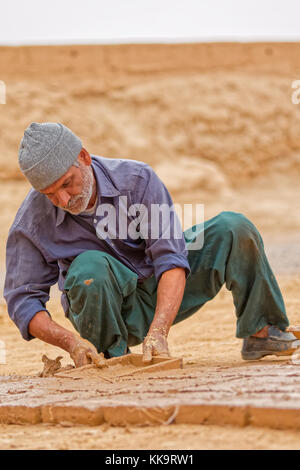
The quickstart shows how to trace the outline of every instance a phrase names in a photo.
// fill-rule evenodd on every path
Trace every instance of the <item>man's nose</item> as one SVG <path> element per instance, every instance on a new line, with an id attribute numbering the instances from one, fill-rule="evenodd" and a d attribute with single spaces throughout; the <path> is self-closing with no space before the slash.
<path id="1" fill-rule="evenodd" d="M 59 204 L 61 207 L 65 207 L 67 206 L 70 199 L 70 195 L 65 190 L 61 190 L 59 191 L 58 191 L 57 195 L 59 203 Z"/>

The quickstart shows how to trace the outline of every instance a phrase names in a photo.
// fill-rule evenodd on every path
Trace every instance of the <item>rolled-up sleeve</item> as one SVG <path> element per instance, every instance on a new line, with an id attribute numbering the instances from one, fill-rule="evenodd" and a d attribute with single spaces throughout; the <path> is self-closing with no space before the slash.
<path id="1" fill-rule="evenodd" d="M 56 262 L 51 263 L 46 260 L 38 246 L 32 237 L 28 235 L 22 226 L 11 227 L 7 242 L 6 253 L 6 276 L 4 288 L 4 296 L 7 303 L 9 315 L 20 331 L 25 340 L 29 340 L 33 339 L 28 330 L 28 325 L 37 312 L 44 310 L 50 315 L 45 307 L 49 297 L 50 287 L 56 283 L 58 279 L 58 267 Z"/>
<path id="2" fill-rule="evenodd" d="M 136 196 L 140 204 L 145 205 L 147 214 L 141 224 L 141 232 L 146 244 L 145 254 L 152 260 L 156 279 L 159 280 L 162 273 L 168 270 L 179 267 L 185 269 L 186 277 L 190 274 L 190 268 L 187 256 L 188 252 L 179 219 L 174 209 L 173 202 L 167 189 L 154 171 L 150 166 L 145 165 L 141 171 L 136 188 Z"/>

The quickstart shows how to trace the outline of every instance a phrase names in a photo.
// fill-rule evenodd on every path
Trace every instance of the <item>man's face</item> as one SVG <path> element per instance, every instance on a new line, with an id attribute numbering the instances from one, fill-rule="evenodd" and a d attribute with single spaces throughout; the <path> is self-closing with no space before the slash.
<path id="1" fill-rule="evenodd" d="M 46 195 L 54 205 L 64 210 L 76 215 L 86 210 L 90 204 L 90 203 L 95 201 L 95 197 L 91 202 L 92 197 L 94 195 L 95 181 L 92 169 L 90 165 L 91 160 L 89 154 L 86 155 L 81 152 L 78 160 L 80 164 L 80 167 L 73 166 L 58 180 L 46 188 L 40 191 L 41 193 Z"/>

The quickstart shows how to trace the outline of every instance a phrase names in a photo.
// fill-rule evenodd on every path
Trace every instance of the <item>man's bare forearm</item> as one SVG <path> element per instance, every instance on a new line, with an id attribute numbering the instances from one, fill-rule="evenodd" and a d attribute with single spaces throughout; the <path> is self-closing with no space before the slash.
<path id="1" fill-rule="evenodd" d="M 98 358 L 97 350 L 93 344 L 67 330 L 53 321 L 45 311 L 39 311 L 29 323 L 29 333 L 33 336 L 43 341 L 52 345 L 57 346 L 69 353 L 74 362 L 76 367 L 79 367 L 87 364 L 91 362 L 92 358 Z"/>
<path id="2" fill-rule="evenodd" d="M 75 335 L 58 324 L 50 318 L 46 311 L 40 311 L 33 317 L 29 324 L 29 333 L 33 336 L 43 341 L 52 345 L 57 346 L 63 349 L 68 352 L 70 352 L 74 346 L 76 339 Z"/>
<path id="3" fill-rule="evenodd" d="M 163 273 L 158 284 L 157 295 L 157 301 L 155 313 L 153 321 L 150 327 L 149 331 L 153 331 L 155 329 L 159 329 L 166 334 L 168 334 L 170 328 L 178 312 L 183 297 L 186 281 L 185 270 L 182 268 L 174 268 Z"/>

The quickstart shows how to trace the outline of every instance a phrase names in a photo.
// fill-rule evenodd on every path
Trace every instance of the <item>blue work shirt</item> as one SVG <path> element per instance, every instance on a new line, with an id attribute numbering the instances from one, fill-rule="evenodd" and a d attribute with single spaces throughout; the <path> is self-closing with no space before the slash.
<path id="1" fill-rule="evenodd" d="M 124 217 L 124 211 L 121 206 L 127 201 L 127 206 L 142 204 L 150 210 L 151 204 L 165 204 L 171 208 L 173 204 L 167 189 L 150 166 L 138 161 L 123 159 L 114 159 L 92 156 L 92 166 L 97 186 L 97 202 L 94 214 L 86 214 L 73 215 L 53 205 L 47 197 L 38 191 L 31 189 L 18 211 L 8 236 L 6 256 L 6 274 L 4 294 L 8 307 L 8 313 L 19 329 L 24 339 L 29 340 L 33 338 L 28 331 L 28 324 L 38 311 L 46 310 L 46 304 L 49 299 L 50 287 L 57 283 L 62 293 L 62 303 L 66 316 L 68 312 L 68 304 L 64 291 L 64 284 L 68 269 L 75 257 L 87 250 L 99 250 L 110 254 L 137 274 L 140 281 L 154 275 L 158 280 L 163 272 L 176 267 L 183 267 L 188 275 L 190 271 L 184 237 L 172 236 L 167 238 L 163 236 L 164 226 L 160 226 L 159 233 L 156 238 L 147 237 L 134 239 L 129 235 L 125 238 L 116 237 L 109 234 L 106 239 L 100 237 L 97 228 L 104 218 L 102 209 L 109 205 L 116 209 L 117 229 L 124 229 L 124 224 L 128 226 L 134 220 L 139 220 L 128 214 Z"/>

